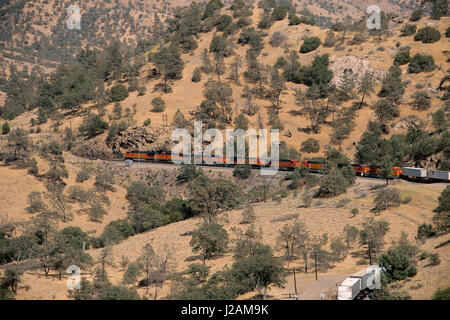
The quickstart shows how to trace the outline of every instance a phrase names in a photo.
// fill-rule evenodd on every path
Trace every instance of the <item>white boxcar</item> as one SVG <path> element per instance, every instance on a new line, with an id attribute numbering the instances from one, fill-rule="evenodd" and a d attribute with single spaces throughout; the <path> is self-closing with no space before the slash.
<path id="1" fill-rule="evenodd" d="M 450 181 L 450 172 L 448 171 L 432 170 L 428 170 L 428 178 L 433 179 L 446 181 Z"/>
<path id="2" fill-rule="evenodd" d="M 338 287 L 338 292 L 337 299 L 340 300 L 352 300 L 356 298 L 360 291 L 361 285 L 361 279 L 359 278 L 346 278 Z"/>
<path id="3" fill-rule="evenodd" d="M 380 289 L 381 287 L 381 272 L 380 268 L 376 265 L 372 265 L 355 273 L 350 276 L 350 278 L 357 278 L 361 279 L 361 286 L 360 290 L 362 291 L 366 289 L 372 290 L 375 289 Z"/>
<path id="4" fill-rule="evenodd" d="M 420 168 L 404 167 L 402 169 L 402 175 L 404 176 L 420 178 L 427 178 L 427 169 Z"/>

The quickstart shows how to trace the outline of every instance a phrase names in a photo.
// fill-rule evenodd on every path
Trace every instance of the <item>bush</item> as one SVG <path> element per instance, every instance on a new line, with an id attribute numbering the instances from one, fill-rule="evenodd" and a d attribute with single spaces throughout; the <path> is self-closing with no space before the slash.
<path id="1" fill-rule="evenodd" d="M 382 254 L 379 260 L 380 266 L 386 268 L 384 273 L 388 282 L 388 283 L 405 279 L 409 277 L 413 277 L 417 274 L 417 270 L 412 264 L 412 262 L 408 254 L 400 247 L 390 248 L 386 253 Z"/>
<path id="2" fill-rule="evenodd" d="M 321 42 L 319 38 L 317 37 L 308 37 L 307 39 L 306 37 L 300 49 L 300 52 L 303 53 L 307 53 L 317 49 L 320 46 Z"/>
<path id="3" fill-rule="evenodd" d="M 413 24 L 407 24 L 401 29 L 401 33 L 400 36 L 411 36 L 415 34 L 417 29 L 417 26 Z"/>
<path id="4" fill-rule="evenodd" d="M 108 125 L 99 115 L 95 114 L 89 114 L 83 121 L 78 130 L 83 135 L 90 137 L 103 132 L 108 129 Z"/>
<path id="5" fill-rule="evenodd" d="M 410 17 L 410 21 L 414 22 L 418 21 L 422 18 L 423 14 L 423 10 L 422 9 L 418 9 L 418 10 L 413 11 Z"/>
<path id="6" fill-rule="evenodd" d="M 450 37 L 450 27 L 447 27 L 445 34 L 446 37 Z"/>
<path id="7" fill-rule="evenodd" d="M 273 33 L 271 38 L 269 42 L 269 44 L 273 47 L 278 47 L 284 43 L 285 43 L 286 39 L 286 36 L 282 33 L 278 31 L 277 31 Z"/>
<path id="8" fill-rule="evenodd" d="M 114 286 L 109 286 L 103 289 L 99 297 L 101 301 L 102 300 L 140 300 L 140 298 L 136 290 L 132 289 L 128 289 L 127 287 L 123 286 L 118 286 L 112 285 Z"/>
<path id="9" fill-rule="evenodd" d="M 331 195 L 335 196 L 340 194 L 345 193 L 348 186 L 348 182 L 340 170 L 331 170 L 330 172 L 321 178 L 320 185 L 319 194 L 324 195 Z"/>
<path id="10" fill-rule="evenodd" d="M 411 60 L 411 61 L 408 67 L 408 72 L 411 73 L 429 72 L 434 70 L 435 66 L 434 60 L 432 56 L 428 55 L 416 54 Z"/>
<path id="11" fill-rule="evenodd" d="M 423 240 L 422 241 L 427 238 L 430 238 L 436 235 L 436 233 L 434 230 L 432 225 L 430 224 L 424 224 L 426 223 L 419 225 L 417 232 L 417 236 L 415 237 L 419 240 Z"/>
<path id="12" fill-rule="evenodd" d="M 445 289 L 438 289 L 434 294 L 432 298 L 434 300 L 450 300 L 450 287 L 449 287 Z"/>
<path id="13" fill-rule="evenodd" d="M 251 206 L 249 206 L 243 210 L 242 215 L 243 220 L 242 218 L 241 224 L 248 224 L 252 223 L 256 220 L 256 216 L 254 208 Z"/>
<path id="14" fill-rule="evenodd" d="M 78 183 L 82 183 L 90 179 L 91 175 L 90 170 L 86 169 L 83 169 L 79 171 L 76 177 L 76 182 Z"/>
<path id="15" fill-rule="evenodd" d="M 272 14 L 272 19 L 275 21 L 280 21 L 285 19 L 287 15 L 287 8 L 285 7 L 277 7 L 273 9 Z"/>
<path id="16" fill-rule="evenodd" d="M 199 69 L 198 67 L 194 69 L 193 75 L 191 80 L 193 81 L 191 82 L 197 83 L 201 81 L 201 72 L 200 67 Z"/>
<path id="17" fill-rule="evenodd" d="M 114 86 L 111 89 L 110 97 L 112 102 L 122 101 L 126 99 L 129 95 L 127 88 L 123 85 L 122 84 L 118 84 Z"/>
<path id="18" fill-rule="evenodd" d="M 374 200 L 374 202 L 376 206 L 375 208 L 381 210 L 386 210 L 390 207 L 399 205 L 401 201 L 399 192 L 397 189 L 393 188 L 383 188 L 378 191 L 376 196 Z"/>
<path id="19" fill-rule="evenodd" d="M 2 134 L 7 135 L 10 131 L 10 127 L 8 122 L 7 121 L 3 124 L 2 129 Z"/>
<path id="20" fill-rule="evenodd" d="M 394 65 L 398 66 L 407 64 L 408 63 L 409 63 L 411 59 L 409 50 L 400 50 L 396 55 L 394 59 Z"/>
<path id="21" fill-rule="evenodd" d="M 311 153 L 316 153 L 320 151 L 320 145 L 318 141 L 316 139 L 312 138 L 308 138 L 308 139 L 301 143 L 301 150 L 302 152 Z"/>
<path id="22" fill-rule="evenodd" d="M 299 25 L 301 22 L 300 16 L 299 18 L 295 13 L 291 13 L 289 16 L 289 24 L 290 26 L 295 25 Z"/>
<path id="23" fill-rule="evenodd" d="M 425 27 L 423 28 L 418 30 L 418 31 L 414 38 L 415 41 L 421 41 L 424 43 L 432 43 L 436 42 L 440 40 L 441 36 L 440 32 L 436 29 L 431 27 Z"/>
<path id="24" fill-rule="evenodd" d="M 334 24 L 331 27 L 331 29 L 337 32 L 343 31 L 345 28 L 344 24 L 342 22 L 338 22 Z"/>
<path id="25" fill-rule="evenodd" d="M 249 164 L 237 164 L 234 168 L 233 172 L 233 176 L 242 179 L 246 179 L 250 177 L 251 173 L 251 165 Z"/>
<path id="26" fill-rule="evenodd" d="M 153 107 L 152 112 L 163 112 L 165 109 L 165 104 L 164 100 L 160 97 L 157 97 L 153 99 L 151 103 Z"/>
<path id="27" fill-rule="evenodd" d="M 104 191 L 110 191 L 114 192 L 116 190 L 113 186 L 115 183 L 112 175 L 108 173 L 104 172 L 98 174 L 95 178 L 94 186 L 96 186 L 99 190 Z"/>
<path id="28" fill-rule="evenodd" d="M 413 102 L 412 103 L 413 107 L 418 110 L 426 110 L 430 108 L 431 104 L 431 98 L 426 91 L 418 91 L 412 95 Z"/>
<path id="29" fill-rule="evenodd" d="M 439 265 L 441 262 L 440 258 L 438 253 L 432 253 L 434 254 L 429 254 L 428 258 L 429 260 L 429 264 L 432 266 Z"/>

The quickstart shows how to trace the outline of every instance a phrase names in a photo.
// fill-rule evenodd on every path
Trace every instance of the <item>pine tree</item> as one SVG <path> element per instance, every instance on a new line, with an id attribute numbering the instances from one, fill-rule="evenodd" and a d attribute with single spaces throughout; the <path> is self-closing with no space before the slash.
<path id="1" fill-rule="evenodd" d="M 358 93 L 362 94 L 362 96 L 361 101 L 359 105 L 359 109 L 361 109 L 364 103 L 365 96 L 369 97 L 374 91 L 374 76 L 372 72 L 368 71 L 366 71 L 366 72 L 361 80 L 358 90 Z"/>

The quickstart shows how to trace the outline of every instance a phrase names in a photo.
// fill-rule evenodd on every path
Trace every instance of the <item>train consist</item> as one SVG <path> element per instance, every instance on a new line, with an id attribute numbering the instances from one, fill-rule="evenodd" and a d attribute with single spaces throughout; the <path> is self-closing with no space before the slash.
<path id="1" fill-rule="evenodd" d="M 430 170 L 421 168 L 401 167 L 392 167 L 392 177 L 397 179 L 401 177 L 418 181 L 450 181 L 450 171 Z M 297 168 L 306 167 L 310 172 L 319 173 L 324 172 L 325 168 L 324 162 L 308 160 L 301 161 L 296 159 L 279 159 L 278 163 L 270 162 L 266 163 L 260 159 L 250 158 L 249 162 L 253 168 L 269 167 L 278 164 L 279 170 L 292 171 Z M 173 163 L 173 161 L 171 153 L 165 152 L 129 151 L 125 153 L 125 160 L 131 160 L 139 162 L 150 162 Z M 366 177 L 382 178 L 379 166 L 360 164 L 352 164 L 351 166 L 356 175 Z M 234 167 L 238 162 L 238 158 L 230 159 L 223 157 L 209 157 L 201 156 L 203 165 L 208 165 L 220 167 Z M 346 167 L 346 165 L 337 165 L 341 168 Z"/>

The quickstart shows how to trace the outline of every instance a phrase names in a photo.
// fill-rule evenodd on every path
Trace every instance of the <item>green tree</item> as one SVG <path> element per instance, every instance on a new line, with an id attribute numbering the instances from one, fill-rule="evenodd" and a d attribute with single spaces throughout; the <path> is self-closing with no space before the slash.
<path id="1" fill-rule="evenodd" d="M 184 63 L 181 57 L 177 46 L 173 45 L 168 46 L 170 47 L 161 47 L 155 54 L 151 55 L 150 59 L 155 65 L 163 76 L 164 84 L 163 92 L 167 93 L 169 90 L 168 81 L 174 79 L 182 79 L 182 72 L 184 67 Z"/>
<path id="2" fill-rule="evenodd" d="M 284 272 L 281 261 L 274 256 L 270 247 L 266 245 L 267 246 L 262 246 L 249 256 L 239 259 L 233 264 L 231 272 L 236 281 L 241 284 L 249 290 L 257 290 L 264 300 L 267 295 L 267 290 L 270 286 L 274 286 L 283 288 L 286 281 L 285 280 Z"/>
<path id="3" fill-rule="evenodd" d="M 95 114 L 89 114 L 83 121 L 81 125 L 80 125 L 78 129 L 81 134 L 89 138 L 101 133 L 108 129 L 108 125 L 99 115 Z"/>
<path id="4" fill-rule="evenodd" d="M 359 109 L 361 109 L 364 103 L 364 100 L 367 95 L 369 98 L 372 92 L 373 94 L 374 90 L 375 81 L 373 73 L 369 71 L 366 71 L 360 82 L 358 89 L 358 93 L 363 95 L 362 96 L 361 101 L 359 105 Z"/>
<path id="5" fill-rule="evenodd" d="M 400 247 L 390 248 L 385 254 L 384 252 L 380 257 L 379 262 L 380 266 L 384 268 L 384 274 L 386 277 L 388 282 L 392 282 L 402 280 L 406 278 L 415 276 L 417 272 L 416 268 L 412 264 L 411 260 L 407 253 Z"/>
<path id="6" fill-rule="evenodd" d="M 371 217 L 366 220 L 362 225 L 362 228 L 359 232 L 359 243 L 363 246 L 367 246 L 368 253 L 371 264 L 374 255 L 380 253 L 381 250 L 384 244 L 384 237 L 389 229 L 389 223 L 383 220 L 376 221 Z"/>
<path id="7" fill-rule="evenodd" d="M 311 153 L 316 153 L 320 151 L 320 146 L 319 141 L 313 138 L 309 138 L 301 143 L 301 150 L 302 152 Z"/>
<path id="8" fill-rule="evenodd" d="M 219 224 L 215 223 L 205 223 L 192 233 L 192 238 L 190 244 L 193 249 L 193 252 L 200 252 L 204 264 L 206 263 L 206 259 L 209 259 L 216 255 L 225 253 L 228 247 L 229 238 L 227 233 L 225 229 Z"/>

